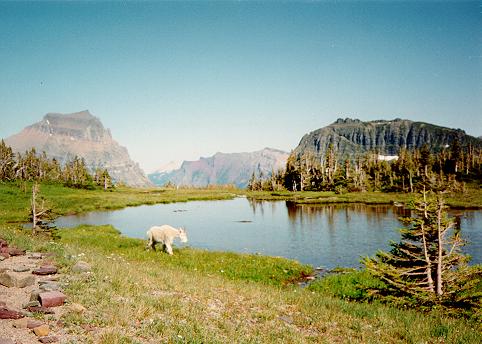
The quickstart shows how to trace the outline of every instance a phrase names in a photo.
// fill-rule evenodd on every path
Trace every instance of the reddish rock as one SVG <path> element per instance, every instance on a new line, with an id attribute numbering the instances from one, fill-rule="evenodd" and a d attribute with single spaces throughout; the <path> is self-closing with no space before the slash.
<path id="1" fill-rule="evenodd" d="M 0 239 L 0 247 L 7 247 L 8 245 L 7 241 L 3 239 Z"/>
<path id="2" fill-rule="evenodd" d="M 39 338 L 39 340 L 40 342 L 45 344 L 46 343 L 55 343 L 59 341 L 58 337 L 54 336 L 49 336 L 47 337 L 43 337 Z"/>
<path id="3" fill-rule="evenodd" d="M 21 313 L 13 310 L 11 310 L 5 307 L 1 307 L 0 310 L 0 319 L 19 319 L 24 317 L 25 316 Z"/>
<path id="4" fill-rule="evenodd" d="M 27 322 L 26 327 L 30 329 L 33 329 L 42 325 L 43 323 L 42 321 L 33 319 L 28 319 Z"/>
<path id="5" fill-rule="evenodd" d="M 47 275 L 56 274 L 57 272 L 58 271 L 56 267 L 51 265 L 46 265 L 48 266 L 43 266 L 38 269 L 32 271 L 32 274 L 39 275 Z"/>
<path id="6" fill-rule="evenodd" d="M 8 252 L 8 247 L 6 246 L 0 246 L 0 255 L 5 258 L 9 258 L 10 256 L 10 254 Z"/>
<path id="7" fill-rule="evenodd" d="M 8 249 L 8 253 L 12 256 L 16 256 L 25 255 L 26 250 L 17 249 L 19 248 L 9 247 Z"/>
<path id="8" fill-rule="evenodd" d="M 44 292 L 39 294 L 40 301 L 42 306 L 45 307 L 54 307 L 63 305 L 65 301 L 66 297 L 66 295 L 58 291 L 47 291 L 49 292 Z"/>

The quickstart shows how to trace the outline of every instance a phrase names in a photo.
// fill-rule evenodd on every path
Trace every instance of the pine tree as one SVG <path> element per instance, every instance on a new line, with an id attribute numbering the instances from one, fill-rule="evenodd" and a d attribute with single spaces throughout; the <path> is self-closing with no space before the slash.
<path id="1" fill-rule="evenodd" d="M 15 163 L 14 156 L 12 149 L 6 145 L 2 138 L 0 145 L 0 180 L 4 181 L 8 181 L 14 179 L 15 175 L 14 174 L 14 167 Z"/>
<path id="2" fill-rule="evenodd" d="M 379 251 L 374 258 L 365 258 L 362 262 L 371 273 L 386 282 L 393 293 L 418 296 L 428 295 L 442 297 L 447 284 L 453 283 L 457 267 L 461 266 L 468 261 L 467 257 L 461 254 L 459 250 L 463 243 L 458 229 L 454 228 L 455 222 L 447 216 L 446 207 L 440 194 L 429 193 L 424 190 L 414 203 L 414 209 L 416 216 L 406 219 L 408 227 L 401 230 L 401 243 L 391 242 L 392 250 L 389 252 Z M 451 236 L 447 238 L 449 232 Z"/>

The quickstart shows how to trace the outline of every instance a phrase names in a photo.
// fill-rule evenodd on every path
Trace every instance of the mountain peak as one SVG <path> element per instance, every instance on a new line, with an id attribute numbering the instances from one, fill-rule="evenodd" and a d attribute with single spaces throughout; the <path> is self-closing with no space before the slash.
<path id="1" fill-rule="evenodd" d="M 59 113 L 54 113 L 56 112 L 51 113 L 47 113 L 44 117 L 44 119 L 56 118 L 73 119 L 97 119 L 96 117 L 91 114 L 89 110 L 84 110 L 82 111 L 67 114 Z"/>
<path id="2" fill-rule="evenodd" d="M 54 158 L 62 164 L 76 156 L 83 157 L 91 172 L 98 168 L 106 168 L 115 181 L 124 183 L 133 186 L 146 186 L 151 185 L 144 173 L 135 162 L 131 160 L 126 148 L 119 145 L 112 137 L 110 130 L 105 129 L 100 119 L 92 115 L 88 110 L 68 114 L 56 113 L 47 113 L 42 120 L 25 128 L 19 133 L 9 137 L 5 141 L 14 151 L 22 153 L 34 147 L 38 153 L 45 151 L 48 157 Z"/>

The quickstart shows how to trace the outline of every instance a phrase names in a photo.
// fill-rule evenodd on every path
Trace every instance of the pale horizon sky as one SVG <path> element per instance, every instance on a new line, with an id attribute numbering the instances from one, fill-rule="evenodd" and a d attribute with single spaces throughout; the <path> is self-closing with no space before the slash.
<path id="1" fill-rule="evenodd" d="M 0 137 L 5 138 L 38 121 L 48 112 L 72 113 L 87 109 L 110 129 L 115 140 L 128 149 L 131 156 L 148 173 L 172 160 L 194 160 L 221 152 L 245 152 L 270 147 L 287 151 L 295 148 L 303 135 L 345 117 L 367 120 L 405 118 L 463 130 L 474 136 L 482 136 L 482 1 L 408 1 L 386 2 L 365 1 L 203 2 L 74 2 L 0 2 Z"/>

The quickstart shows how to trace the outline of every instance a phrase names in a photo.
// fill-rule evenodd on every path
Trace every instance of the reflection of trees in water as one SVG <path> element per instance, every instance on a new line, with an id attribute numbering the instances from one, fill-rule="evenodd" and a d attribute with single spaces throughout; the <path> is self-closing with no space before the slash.
<path id="1" fill-rule="evenodd" d="M 253 214 L 256 214 L 258 210 L 260 212 L 262 216 L 264 216 L 265 208 L 266 207 L 270 207 L 273 214 L 276 213 L 277 207 L 276 209 L 276 204 L 281 201 L 273 201 L 259 200 L 248 198 L 248 202 L 253 212 Z"/>
<path id="2" fill-rule="evenodd" d="M 251 208 L 253 212 L 253 214 L 256 214 L 258 209 L 260 211 L 263 216 L 264 214 L 264 206 L 266 203 L 266 201 L 248 198 L 248 201 Z"/>
<path id="3" fill-rule="evenodd" d="M 460 229 L 462 225 L 462 221 L 467 227 L 471 227 L 471 228 L 475 227 L 476 223 L 479 223 L 482 219 L 482 217 L 479 217 L 481 213 L 480 211 L 469 210 L 465 210 L 451 209 L 453 210 L 449 210 L 449 216 L 454 217 L 455 223 L 455 228 Z"/>
<path id="4" fill-rule="evenodd" d="M 321 219 L 325 219 L 330 231 L 336 230 L 336 225 L 341 218 L 345 224 L 349 224 L 354 221 L 359 221 L 362 217 L 367 224 L 373 223 L 379 225 L 389 216 L 393 214 L 396 218 L 410 216 L 410 210 L 402 207 L 396 207 L 389 205 L 344 204 L 298 204 L 294 202 L 286 201 L 288 217 L 292 225 L 299 223 L 300 225 L 307 224 L 319 224 Z"/>

